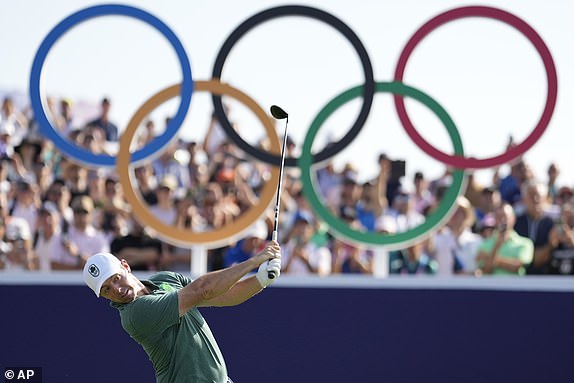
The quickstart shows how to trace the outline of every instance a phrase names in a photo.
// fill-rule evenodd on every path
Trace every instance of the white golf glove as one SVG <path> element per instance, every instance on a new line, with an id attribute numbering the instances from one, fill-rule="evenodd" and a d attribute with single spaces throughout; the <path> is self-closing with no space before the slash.
<path id="1" fill-rule="evenodd" d="M 257 272 L 256 277 L 261 286 L 264 288 L 268 286 L 272 283 L 279 277 L 281 268 L 281 258 L 274 258 L 270 260 L 265 262 L 260 265 Z M 269 280 L 268 273 L 272 271 L 275 275 L 275 278 Z"/>

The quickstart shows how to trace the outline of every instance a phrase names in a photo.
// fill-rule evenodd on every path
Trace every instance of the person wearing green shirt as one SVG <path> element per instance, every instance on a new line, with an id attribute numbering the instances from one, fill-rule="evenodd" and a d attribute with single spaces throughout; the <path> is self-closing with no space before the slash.
<path id="1" fill-rule="evenodd" d="M 478 274 L 511 275 L 524 275 L 526 266 L 531 263 L 534 255 L 534 244 L 530 238 L 521 236 L 513 230 L 516 219 L 512 206 L 507 203 L 503 203 L 494 210 L 496 226 L 496 230 L 493 235 L 484 240 L 479 247 L 477 256 Z"/>
<path id="2" fill-rule="evenodd" d="M 262 251 L 245 261 L 225 269 L 207 273 L 194 280 L 175 272 L 158 272 L 147 280 L 140 280 L 132 273 L 128 263 L 109 253 L 98 253 L 88 258 L 83 270 L 84 280 L 97 296 L 108 299 L 119 312 L 122 326 L 131 337 L 142 346 L 152 362 L 158 383 L 231 383 L 223 356 L 209 327 L 197 308 L 208 306 L 231 306 L 240 304 L 256 294 L 276 280 L 268 278 L 268 271 L 279 277 L 281 266 L 281 250 L 277 241 L 270 241 Z M 255 275 L 243 278 L 254 269 L 258 270 Z"/>

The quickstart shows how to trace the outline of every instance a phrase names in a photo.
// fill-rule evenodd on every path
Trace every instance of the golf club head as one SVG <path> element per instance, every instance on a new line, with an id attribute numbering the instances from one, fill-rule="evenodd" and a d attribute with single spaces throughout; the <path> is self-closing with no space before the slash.
<path id="1" fill-rule="evenodd" d="M 283 110 L 283 109 L 276 105 L 272 105 L 270 109 L 270 111 L 273 117 L 277 119 L 284 119 L 288 117 L 288 113 Z"/>

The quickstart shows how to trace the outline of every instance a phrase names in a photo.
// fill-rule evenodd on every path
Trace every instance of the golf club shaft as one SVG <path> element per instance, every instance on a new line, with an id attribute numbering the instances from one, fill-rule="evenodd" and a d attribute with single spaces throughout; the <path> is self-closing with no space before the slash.
<path id="1" fill-rule="evenodd" d="M 273 230 L 272 235 L 272 239 L 277 242 L 278 234 L 278 226 L 280 206 L 281 195 L 282 189 L 282 185 L 284 166 L 285 153 L 287 138 L 287 133 L 288 117 L 286 118 L 285 129 L 282 147 L 280 168 L 277 195 L 275 209 Z M 268 271 L 268 279 L 274 279 L 276 276 L 274 272 Z"/>

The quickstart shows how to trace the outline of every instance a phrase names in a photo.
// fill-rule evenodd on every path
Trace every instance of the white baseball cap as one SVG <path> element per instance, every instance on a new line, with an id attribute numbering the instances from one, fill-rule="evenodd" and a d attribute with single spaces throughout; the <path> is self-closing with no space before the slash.
<path id="1" fill-rule="evenodd" d="M 121 273 L 125 270 L 122 265 L 119 259 L 110 253 L 98 253 L 88 258 L 83 270 L 83 275 L 85 283 L 94 291 L 98 298 L 100 295 L 100 290 L 104 282 L 110 277 L 117 273 Z"/>

